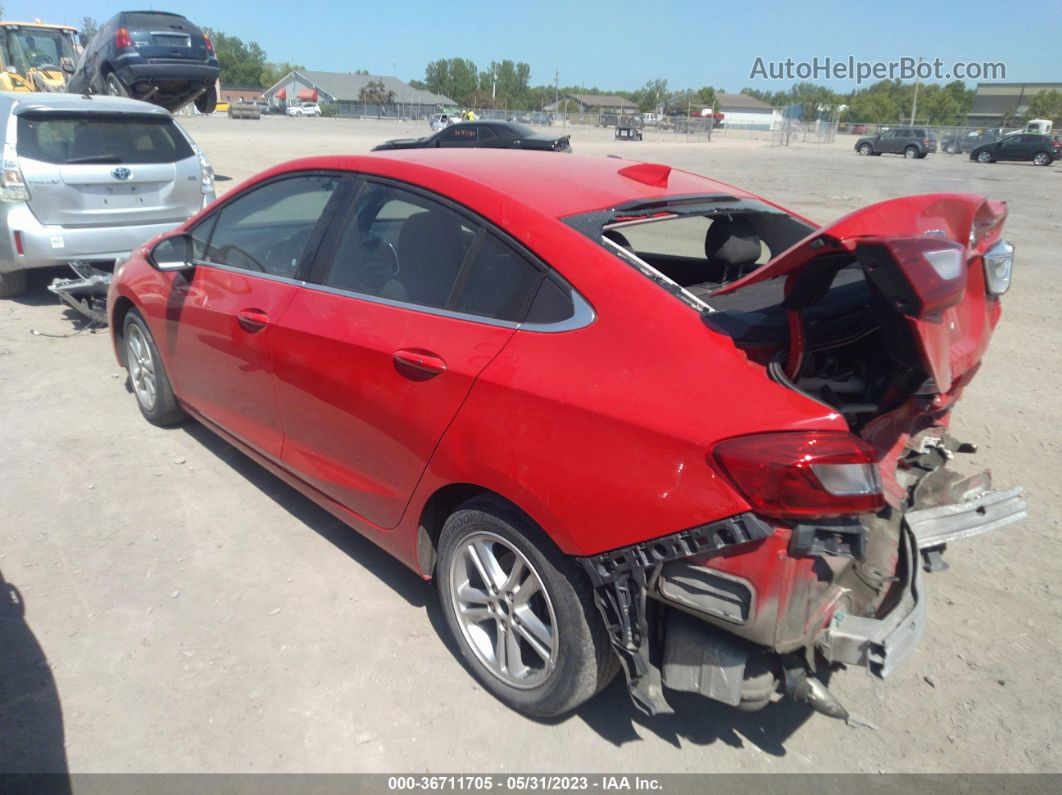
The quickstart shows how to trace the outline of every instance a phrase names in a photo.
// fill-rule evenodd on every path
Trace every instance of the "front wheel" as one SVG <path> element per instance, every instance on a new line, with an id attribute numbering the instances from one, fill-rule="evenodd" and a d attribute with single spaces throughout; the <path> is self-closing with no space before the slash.
<path id="1" fill-rule="evenodd" d="M 186 415 L 177 402 L 156 345 L 144 319 L 136 310 L 130 310 L 125 318 L 123 335 L 125 360 L 130 382 L 140 410 L 144 417 L 153 424 L 161 426 L 173 425 L 185 419 Z"/>
<path id="2" fill-rule="evenodd" d="M 869 143 L 865 143 L 860 145 L 857 152 L 861 155 L 867 156 L 873 154 L 873 148 Z"/>
<path id="3" fill-rule="evenodd" d="M 485 688 L 513 709 L 533 717 L 551 717 L 571 711 L 609 683 L 619 668 L 584 573 L 573 561 L 562 554 L 541 530 L 515 510 L 495 501 L 477 500 L 465 504 L 446 520 L 440 539 L 436 579 L 447 623 L 466 661 Z"/>
<path id="4" fill-rule="evenodd" d="M 914 159 L 919 156 L 919 152 L 917 148 L 913 146 L 909 146 L 905 148 L 904 153 L 905 158 L 910 159 Z"/>
<path id="5" fill-rule="evenodd" d="M 1047 166 L 1051 164 L 1052 160 L 1051 156 L 1045 152 L 1040 152 L 1034 155 L 1033 162 L 1034 164 L 1040 166 Z"/>
<path id="6" fill-rule="evenodd" d="M 15 270 L 17 271 L 0 272 L 0 298 L 10 298 L 19 296 L 26 292 L 28 285 L 27 272 L 24 270 Z"/>
<path id="7" fill-rule="evenodd" d="M 977 158 L 978 162 L 983 163 L 992 163 L 994 159 L 990 152 L 985 151 L 978 154 Z"/>

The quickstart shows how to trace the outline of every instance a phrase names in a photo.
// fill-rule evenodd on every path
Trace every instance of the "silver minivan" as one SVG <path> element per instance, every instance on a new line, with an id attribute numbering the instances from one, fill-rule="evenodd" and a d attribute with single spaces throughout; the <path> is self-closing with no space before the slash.
<path id="1" fill-rule="evenodd" d="M 27 270 L 78 261 L 110 265 L 156 235 L 174 228 L 214 199 L 214 173 L 205 156 L 165 109 L 142 101 L 116 97 L 50 93 L 0 93 L 0 132 L 3 136 L 2 175 L 0 182 L 0 298 L 15 296 L 25 291 Z"/>

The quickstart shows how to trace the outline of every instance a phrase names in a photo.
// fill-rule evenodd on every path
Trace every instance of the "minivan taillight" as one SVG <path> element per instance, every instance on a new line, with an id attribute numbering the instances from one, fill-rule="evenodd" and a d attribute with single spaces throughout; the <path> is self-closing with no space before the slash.
<path id="1" fill-rule="evenodd" d="M 779 518 L 828 517 L 876 512 L 884 505 L 876 451 L 857 437 L 847 432 L 816 431 L 812 432 L 772 432 L 732 438 L 719 443 L 712 452 L 716 461 L 756 513 Z"/>
<path id="2" fill-rule="evenodd" d="M 203 35 L 205 46 L 209 54 L 214 54 L 214 46 L 211 39 L 208 35 L 204 33 Z"/>
<path id="3" fill-rule="evenodd" d="M 115 44 L 116 48 L 121 49 L 133 48 L 135 46 L 133 41 L 127 28 L 122 27 L 117 29 L 115 36 Z"/>
<path id="4" fill-rule="evenodd" d="M 30 195 L 19 165 L 17 154 L 13 146 L 9 143 L 3 147 L 2 166 L 2 180 L 0 180 L 0 201 L 29 201 Z"/>

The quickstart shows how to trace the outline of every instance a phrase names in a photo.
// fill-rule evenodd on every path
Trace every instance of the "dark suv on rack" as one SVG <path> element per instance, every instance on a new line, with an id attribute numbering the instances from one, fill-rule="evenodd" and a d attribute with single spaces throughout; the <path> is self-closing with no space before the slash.
<path id="1" fill-rule="evenodd" d="M 937 141 L 932 131 L 921 127 L 896 127 L 882 132 L 876 135 L 861 138 L 856 142 L 855 149 L 860 155 L 879 155 L 884 153 L 903 154 L 907 159 L 924 158 L 927 154 L 937 152 Z"/>
<path id="2" fill-rule="evenodd" d="M 119 13 L 104 24 L 88 44 L 68 85 L 68 91 L 75 93 L 107 94 L 145 100 L 174 112 L 193 100 L 200 113 L 214 112 L 217 101 L 216 83 L 219 75 L 219 67 L 211 39 L 198 26 L 179 14 L 154 11 L 128 11 Z"/>

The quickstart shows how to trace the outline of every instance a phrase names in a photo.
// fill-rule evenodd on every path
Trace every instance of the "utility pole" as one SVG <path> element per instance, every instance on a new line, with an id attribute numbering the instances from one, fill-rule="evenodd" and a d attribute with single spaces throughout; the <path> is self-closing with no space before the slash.
<path id="1" fill-rule="evenodd" d="M 915 124 L 915 118 L 917 106 L 917 100 L 919 84 L 919 75 L 916 65 L 916 78 L 913 97 L 910 122 L 912 126 Z M 919 57 L 918 63 L 921 64 L 925 58 Z"/>
<path id="2" fill-rule="evenodd" d="M 559 70 L 555 70 L 555 104 L 559 103 Z M 559 106 L 557 109 L 559 110 Z"/>
<path id="3" fill-rule="evenodd" d="M 492 110 L 495 106 L 496 88 L 496 67 L 492 65 L 491 80 L 492 78 L 492 100 L 491 104 Z"/>

